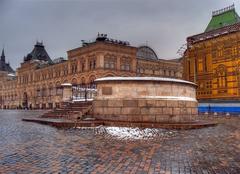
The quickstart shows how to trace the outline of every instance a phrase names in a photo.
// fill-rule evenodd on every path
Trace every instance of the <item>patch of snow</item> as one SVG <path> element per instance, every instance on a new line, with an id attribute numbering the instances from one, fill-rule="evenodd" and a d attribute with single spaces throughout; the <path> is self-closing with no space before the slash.
<path id="1" fill-rule="evenodd" d="M 8 74 L 8 76 L 15 77 L 17 75 L 13 74 Z"/>
<path id="2" fill-rule="evenodd" d="M 150 140 L 155 139 L 161 137 L 166 137 L 173 136 L 174 134 L 174 132 L 169 130 L 153 128 L 143 128 L 125 127 L 110 127 L 100 126 L 95 128 L 95 134 L 102 135 L 106 138 L 110 138 L 110 139 L 114 138 L 122 140 L 134 141 L 135 140 Z"/>
<path id="3" fill-rule="evenodd" d="M 80 129 L 85 130 L 86 128 L 86 130 L 90 129 L 94 130 L 92 129 L 95 129 L 95 127 L 76 127 L 76 129 Z"/>
<path id="4" fill-rule="evenodd" d="M 130 128 L 114 127 L 107 127 L 106 129 L 106 133 L 111 135 L 112 136 L 122 139 L 138 139 L 149 138 L 153 138 L 153 135 L 150 129 L 145 129 L 141 130 L 138 128 Z"/>
<path id="5" fill-rule="evenodd" d="M 103 78 L 99 78 L 95 80 L 95 82 L 108 81 L 158 81 L 171 82 L 184 83 L 193 85 L 197 85 L 196 84 L 192 82 L 179 79 L 172 78 L 156 77 L 105 77 Z"/>
<path id="6" fill-rule="evenodd" d="M 87 99 L 83 98 L 73 97 L 73 102 L 82 101 L 93 101 L 93 99 Z"/>
<path id="7" fill-rule="evenodd" d="M 72 86 L 72 84 L 70 83 L 65 83 L 61 84 L 61 86 Z"/>

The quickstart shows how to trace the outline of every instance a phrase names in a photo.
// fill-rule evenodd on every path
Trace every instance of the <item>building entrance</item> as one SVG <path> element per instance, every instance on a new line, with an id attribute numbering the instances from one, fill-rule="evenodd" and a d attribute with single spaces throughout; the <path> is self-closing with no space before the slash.
<path id="1" fill-rule="evenodd" d="M 24 109 L 28 108 L 28 97 L 26 92 L 24 92 L 23 97 L 23 101 L 22 105 Z"/>

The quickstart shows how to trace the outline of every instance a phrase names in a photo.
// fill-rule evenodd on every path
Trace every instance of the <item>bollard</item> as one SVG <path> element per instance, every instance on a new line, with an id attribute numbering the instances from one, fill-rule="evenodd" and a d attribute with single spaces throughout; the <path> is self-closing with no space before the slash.
<path id="1" fill-rule="evenodd" d="M 230 113 L 226 113 L 226 117 L 230 119 Z"/>

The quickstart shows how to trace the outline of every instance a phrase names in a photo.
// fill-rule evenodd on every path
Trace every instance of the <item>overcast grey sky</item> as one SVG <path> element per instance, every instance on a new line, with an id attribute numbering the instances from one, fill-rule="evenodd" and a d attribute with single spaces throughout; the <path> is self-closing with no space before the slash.
<path id="1" fill-rule="evenodd" d="M 179 57 L 176 53 L 179 48 L 185 43 L 186 37 L 203 32 L 211 18 L 211 12 L 235 3 L 236 10 L 240 13 L 240 3 L 236 0 L 141 0 L 0 0 L 0 48 L 4 46 L 5 50 L 6 58 L 15 69 L 22 61 L 24 56 L 32 50 L 36 40 L 43 41 L 48 52 L 51 58 L 66 57 L 67 50 L 81 46 L 81 39 L 89 40 L 95 38 L 97 32 L 106 33 L 111 38 L 129 41 L 133 46 L 143 45 L 147 42 L 157 53 L 159 58 L 169 59 Z"/>

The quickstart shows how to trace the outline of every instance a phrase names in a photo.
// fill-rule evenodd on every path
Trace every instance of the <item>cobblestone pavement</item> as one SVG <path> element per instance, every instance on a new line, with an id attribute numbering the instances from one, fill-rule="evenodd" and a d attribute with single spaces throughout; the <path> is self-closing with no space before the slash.
<path id="1" fill-rule="evenodd" d="M 226 122 L 217 126 L 195 130 L 176 131 L 166 130 L 153 130 L 154 137 L 148 137 L 140 139 L 129 139 L 119 138 L 115 136 L 109 135 L 107 131 L 96 129 L 72 129 L 64 130 L 29 122 L 21 122 L 23 116 L 37 115 L 41 113 L 37 112 L 17 111 L 0 111 L 0 173 L 4 174 L 9 173 L 29 174 L 36 173 L 84 173 L 134 173 L 143 174 L 147 173 L 174 174 L 192 174 L 240 174 L 240 118 L 223 119 L 219 119 L 220 122 Z"/>

